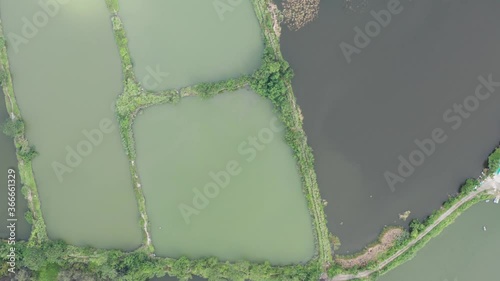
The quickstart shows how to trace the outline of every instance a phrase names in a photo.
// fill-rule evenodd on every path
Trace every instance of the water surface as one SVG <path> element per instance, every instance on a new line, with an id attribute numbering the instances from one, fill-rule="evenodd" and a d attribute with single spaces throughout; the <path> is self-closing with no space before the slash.
<path id="1" fill-rule="evenodd" d="M 487 280 L 498 280 L 498 256 L 500 252 L 500 205 L 481 203 L 460 216 L 455 223 L 443 231 L 441 235 L 430 241 L 413 259 L 378 279 L 380 281 L 444 281 Z M 487 231 L 483 231 L 483 226 L 487 227 Z"/>
<path id="2" fill-rule="evenodd" d="M 473 95 L 478 84 L 478 76 L 492 74 L 495 81 L 500 81 L 500 35 L 498 31 L 500 2 L 490 0 L 482 1 L 480 5 L 472 1 L 401 1 L 402 11 L 392 17 L 391 22 L 358 54 L 353 54 L 351 63 L 347 62 L 339 46 L 343 42 L 354 45 L 355 27 L 364 28 L 373 18 L 370 12 L 387 8 L 387 0 L 364 1 L 368 6 L 355 12 L 343 9 L 343 1 L 322 1 L 318 20 L 297 32 L 290 32 L 285 28 L 282 37 L 282 50 L 295 72 L 293 87 L 304 116 L 305 130 L 315 155 L 319 186 L 323 197 L 330 203 L 326 208 L 331 232 L 339 236 L 342 243 L 339 253 L 358 251 L 377 238 L 384 225 L 406 224 L 412 218 L 423 218 L 439 207 L 449 194 L 455 194 L 465 178 L 478 176 L 488 155 L 500 140 L 500 88 L 484 102 L 455 130 L 450 127 L 456 123 L 444 121 L 443 114 L 468 96 Z M 434 128 L 442 128 L 448 137 L 446 142 L 437 146 L 435 152 L 402 183 L 397 183 L 393 193 L 384 177 L 386 171 L 397 173 L 399 154 L 408 159 L 409 153 L 418 148 L 413 141 L 429 138 Z M 407 222 L 400 221 L 398 215 L 408 210 L 412 213 Z"/>
<path id="3" fill-rule="evenodd" d="M 137 148 L 137 163 L 145 195 L 148 214 L 151 222 L 152 238 L 156 251 L 159 255 L 171 257 L 187 256 L 193 258 L 215 256 L 222 260 L 248 260 L 258 262 L 268 260 L 275 265 L 309 261 L 315 252 L 311 221 L 297 167 L 290 148 L 284 141 L 283 129 L 274 114 L 271 103 L 245 88 L 233 93 L 226 93 L 207 100 L 191 97 L 185 98 L 177 105 L 164 105 L 148 108 L 137 119 L 134 126 Z"/>
<path id="4" fill-rule="evenodd" d="M 69 244 L 111 248 L 134 249 L 142 243 L 138 209 L 133 190 L 127 160 L 123 150 L 114 114 L 111 106 L 122 89 L 119 55 L 112 32 L 108 12 L 103 0 L 76 0 L 59 7 L 59 11 L 49 18 L 44 27 L 40 26 L 35 34 L 31 34 L 27 43 L 14 47 L 13 34 L 25 36 L 24 18 L 31 19 L 43 11 L 37 1 L 5 1 L 0 1 L 1 17 L 8 40 L 10 62 L 16 96 L 27 127 L 27 137 L 41 154 L 32 162 L 40 196 L 42 210 L 47 226 L 49 237 L 53 239 L 65 239 Z"/>
<path id="5" fill-rule="evenodd" d="M 127 0 L 120 2 L 120 13 L 126 30 L 135 72 L 144 87 L 151 90 L 178 88 L 202 82 L 218 81 L 251 73 L 259 67 L 263 50 L 260 28 L 252 5 L 250 1 L 234 1 L 158 0 Z M 226 2 L 225 9 L 220 10 L 218 4 Z"/>

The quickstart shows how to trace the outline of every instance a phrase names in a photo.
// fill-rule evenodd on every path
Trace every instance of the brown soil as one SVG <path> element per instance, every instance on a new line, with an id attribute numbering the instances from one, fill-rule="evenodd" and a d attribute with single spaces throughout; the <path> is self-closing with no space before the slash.
<path id="1" fill-rule="evenodd" d="M 394 228 L 389 230 L 385 233 L 379 239 L 379 243 L 369 247 L 365 251 L 354 257 L 344 258 L 340 257 L 336 257 L 335 261 L 343 267 L 346 268 L 350 268 L 356 266 L 364 266 L 371 261 L 376 260 L 379 255 L 384 252 L 392 246 L 397 239 L 399 237 L 404 233 L 403 229 L 398 228 Z"/>
<path id="2" fill-rule="evenodd" d="M 272 16 L 273 22 L 273 29 L 277 36 L 280 37 L 281 33 L 281 28 L 278 17 L 278 10 L 277 5 L 271 2 L 270 2 L 268 8 Z"/>

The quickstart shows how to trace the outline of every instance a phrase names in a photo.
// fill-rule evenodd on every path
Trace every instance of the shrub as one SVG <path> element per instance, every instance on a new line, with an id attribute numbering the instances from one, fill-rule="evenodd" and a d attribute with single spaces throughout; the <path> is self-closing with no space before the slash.
<path id="1" fill-rule="evenodd" d="M 488 163 L 489 173 L 491 174 L 496 173 L 496 172 L 500 167 L 500 148 L 496 148 L 493 153 L 492 152 L 488 158 Z"/>
<path id="2" fill-rule="evenodd" d="M 9 118 L 2 125 L 2 130 L 4 134 L 10 137 L 15 137 L 23 133 L 24 127 L 24 122 L 20 119 L 15 119 L 13 120 Z"/>

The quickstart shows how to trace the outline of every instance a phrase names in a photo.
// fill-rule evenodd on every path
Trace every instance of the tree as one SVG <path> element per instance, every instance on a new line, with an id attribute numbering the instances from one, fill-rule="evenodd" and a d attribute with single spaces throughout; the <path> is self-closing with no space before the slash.
<path id="1" fill-rule="evenodd" d="M 187 280 L 192 277 L 191 276 L 190 267 L 191 269 L 191 261 L 186 257 L 181 257 L 174 262 L 171 269 L 171 274 L 175 276 L 181 280 Z"/>
<path id="2" fill-rule="evenodd" d="M 14 137 L 22 133 L 24 129 L 24 122 L 20 119 L 13 119 L 15 120 L 8 118 L 2 125 L 2 130 L 4 134 L 10 137 Z"/>
<path id="3" fill-rule="evenodd" d="M 500 167 L 500 148 L 496 148 L 493 153 L 492 152 L 488 158 L 488 163 L 489 173 L 492 174 L 497 172 L 497 171 Z"/>
<path id="4" fill-rule="evenodd" d="M 467 179 L 465 183 L 464 183 L 460 189 L 460 192 L 464 194 L 467 194 L 473 191 L 475 187 L 479 185 L 479 184 L 478 180 L 474 179 Z"/>
<path id="5" fill-rule="evenodd" d="M 20 157 L 26 162 L 28 162 L 32 160 L 37 156 L 40 154 L 38 153 L 33 145 L 24 145 L 26 146 L 22 146 L 18 153 L 19 153 Z"/>
<path id="6" fill-rule="evenodd" d="M 410 224 L 410 235 L 412 238 L 416 238 L 420 232 L 424 230 L 426 226 L 417 219 L 413 219 Z"/>
<path id="7" fill-rule="evenodd" d="M 287 90 L 285 82 L 293 77 L 293 72 L 286 61 L 279 60 L 275 57 L 272 49 L 266 48 L 263 58 L 263 66 L 253 74 L 251 85 L 254 90 L 260 95 L 270 99 L 277 108 L 281 109 L 286 100 L 286 92 Z"/>
<path id="8" fill-rule="evenodd" d="M 21 268 L 16 274 L 16 280 L 19 281 L 28 281 L 35 280 L 32 275 L 31 271 L 28 270 L 24 268 Z"/>
<path id="9" fill-rule="evenodd" d="M 89 274 L 84 272 L 72 269 L 67 269 L 69 270 L 60 271 L 57 277 L 58 280 L 63 281 L 76 281 L 74 280 L 83 281 L 95 281 L 96 279 Z"/>

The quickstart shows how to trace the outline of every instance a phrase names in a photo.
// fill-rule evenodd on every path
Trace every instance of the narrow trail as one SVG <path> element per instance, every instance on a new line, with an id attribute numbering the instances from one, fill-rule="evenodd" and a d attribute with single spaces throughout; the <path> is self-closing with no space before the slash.
<path id="1" fill-rule="evenodd" d="M 403 248 L 378 265 L 376 269 L 363 271 L 355 275 L 350 274 L 348 275 L 344 274 L 338 275 L 328 281 L 341 281 L 350 280 L 358 278 L 365 278 L 378 271 L 386 266 L 407 251 L 426 236 L 426 235 L 442 222 L 452 214 L 461 206 L 467 202 L 473 199 L 481 193 L 485 191 L 495 191 L 495 181 L 500 179 L 499 175 L 494 178 L 488 178 L 482 185 L 465 197 L 460 200 L 451 207 L 437 219 L 434 223 L 430 225 L 420 234 L 411 242 Z"/>
<path id="2" fill-rule="evenodd" d="M 152 243 L 151 236 L 148 230 L 148 225 L 147 218 L 145 218 L 144 214 L 141 213 L 141 216 L 144 221 L 144 225 L 143 227 L 147 237 L 147 246 L 149 247 L 151 244 Z"/>

